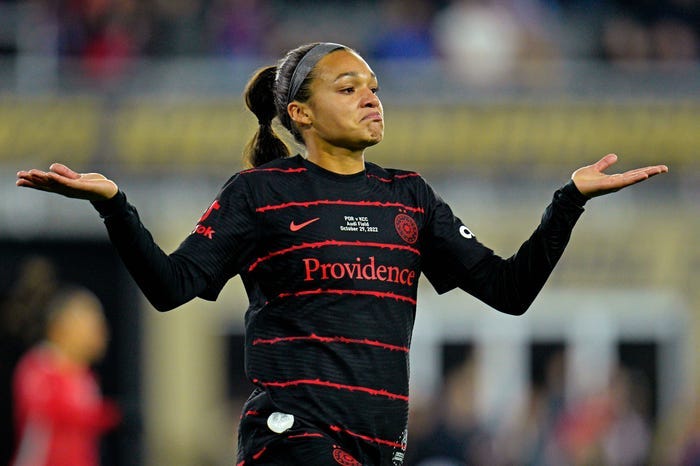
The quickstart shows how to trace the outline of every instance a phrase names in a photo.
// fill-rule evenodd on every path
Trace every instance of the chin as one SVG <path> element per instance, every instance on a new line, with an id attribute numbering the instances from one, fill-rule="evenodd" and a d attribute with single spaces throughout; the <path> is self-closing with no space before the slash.
<path id="1" fill-rule="evenodd" d="M 363 150 L 366 148 L 373 146 L 377 144 L 383 140 L 383 134 L 379 134 L 375 135 L 367 135 L 365 138 L 356 140 L 348 143 L 347 145 L 341 145 L 348 148 L 352 148 L 354 150 Z"/>
<path id="2" fill-rule="evenodd" d="M 380 133 L 375 135 L 371 135 L 367 142 L 368 143 L 368 147 L 371 146 L 375 145 L 379 143 L 383 140 L 383 133 Z"/>

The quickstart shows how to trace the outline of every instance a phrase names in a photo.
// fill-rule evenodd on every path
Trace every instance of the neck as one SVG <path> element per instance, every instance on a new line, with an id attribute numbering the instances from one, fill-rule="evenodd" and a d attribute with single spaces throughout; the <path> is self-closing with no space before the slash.
<path id="1" fill-rule="evenodd" d="M 356 153 L 354 152 L 342 152 L 307 152 L 306 156 L 307 160 L 327 170 L 340 175 L 352 175 L 360 172 L 365 169 L 365 157 L 363 152 Z"/>
<path id="2" fill-rule="evenodd" d="M 46 347 L 51 351 L 56 359 L 63 368 L 70 369 L 87 366 L 89 363 L 83 358 L 59 344 L 49 340 L 44 342 Z"/>
<path id="3" fill-rule="evenodd" d="M 311 162 L 329 171 L 339 174 L 345 175 L 359 173 L 365 169 L 364 158 L 364 150 L 353 150 L 337 147 L 321 147 L 316 144 L 309 145 L 307 140 L 307 159 Z"/>

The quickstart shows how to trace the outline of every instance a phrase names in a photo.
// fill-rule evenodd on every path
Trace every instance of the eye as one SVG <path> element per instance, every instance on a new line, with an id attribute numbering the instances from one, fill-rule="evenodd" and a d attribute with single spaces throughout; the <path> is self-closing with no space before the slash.
<path id="1" fill-rule="evenodd" d="M 376 94 L 378 93 L 380 89 L 379 86 L 376 86 L 371 88 L 372 93 Z"/>
<path id="2" fill-rule="evenodd" d="M 345 88 L 341 88 L 339 92 L 346 94 L 351 94 L 355 91 L 354 87 L 347 87 Z"/>

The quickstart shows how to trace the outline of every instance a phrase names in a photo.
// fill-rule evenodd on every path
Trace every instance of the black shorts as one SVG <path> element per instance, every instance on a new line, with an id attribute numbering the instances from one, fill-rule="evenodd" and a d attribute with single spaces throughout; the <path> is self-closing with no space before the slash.
<path id="1" fill-rule="evenodd" d="M 298 417 L 276 411 L 263 391 L 256 391 L 244 406 L 239 429 L 237 466 L 366 466 L 350 453 L 350 447 L 341 445 L 339 439 L 331 433 L 323 431 L 316 426 Z"/>

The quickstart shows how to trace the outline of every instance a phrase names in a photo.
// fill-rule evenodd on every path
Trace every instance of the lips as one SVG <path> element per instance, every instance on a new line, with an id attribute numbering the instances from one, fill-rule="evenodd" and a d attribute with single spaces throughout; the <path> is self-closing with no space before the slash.
<path id="1" fill-rule="evenodd" d="M 382 114 L 378 112 L 372 112 L 372 113 L 365 115 L 362 119 L 362 121 L 367 120 L 378 121 L 382 121 L 383 119 Z"/>

